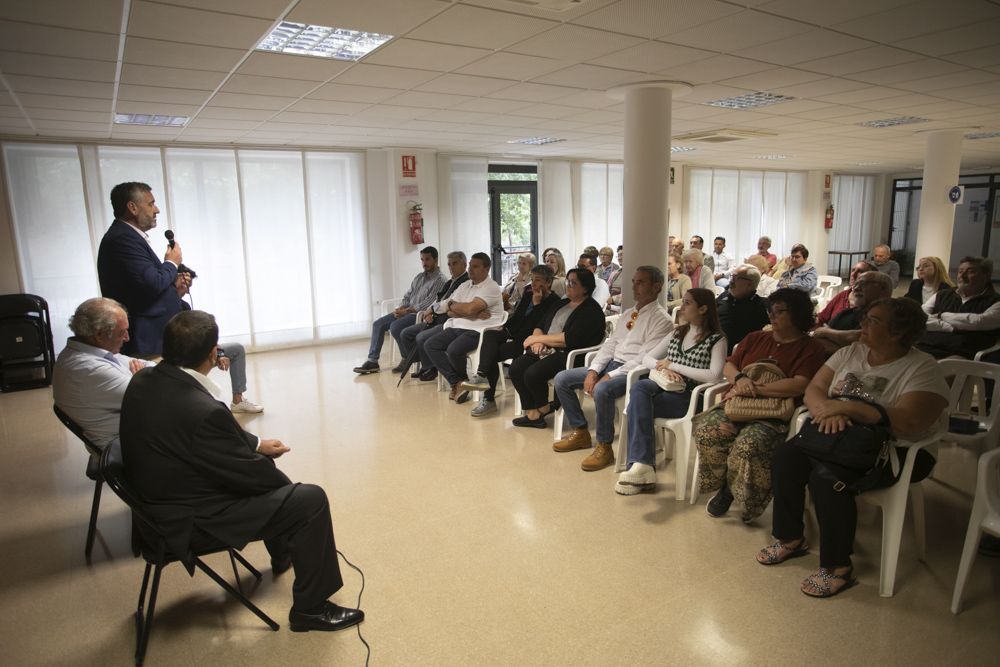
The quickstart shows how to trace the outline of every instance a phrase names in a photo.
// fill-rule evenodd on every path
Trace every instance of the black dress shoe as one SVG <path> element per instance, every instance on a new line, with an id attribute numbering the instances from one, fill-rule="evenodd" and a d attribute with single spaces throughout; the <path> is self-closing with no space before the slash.
<path id="1" fill-rule="evenodd" d="M 533 420 L 525 416 L 520 417 L 513 419 L 512 424 L 518 427 L 531 427 L 543 429 L 548 428 L 545 419 L 545 415 L 543 414 L 537 419 Z"/>
<path id="2" fill-rule="evenodd" d="M 329 631 L 341 630 L 356 625 L 364 620 L 364 614 L 361 610 L 341 607 L 327 600 L 322 611 L 315 614 L 300 612 L 293 609 L 289 612 L 289 629 L 294 632 L 305 632 L 310 630 Z"/>
<path id="3" fill-rule="evenodd" d="M 271 565 L 273 576 L 277 576 L 289 570 L 292 565 L 292 559 L 290 554 L 286 554 L 277 558 L 271 558 Z"/>
<path id="4" fill-rule="evenodd" d="M 427 382 L 433 381 L 438 377 L 438 372 L 436 368 L 432 367 L 422 371 L 419 376 L 420 381 Z"/>
<path id="5" fill-rule="evenodd" d="M 410 378 L 417 379 L 418 379 L 423 372 L 423 369 L 419 368 L 418 369 L 411 373 L 410 374 Z"/>
<path id="6" fill-rule="evenodd" d="M 709 501 L 706 508 L 709 515 L 716 518 L 724 516 L 728 511 L 734 499 L 734 498 L 727 484 L 724 484 L 717 494 Z"/>

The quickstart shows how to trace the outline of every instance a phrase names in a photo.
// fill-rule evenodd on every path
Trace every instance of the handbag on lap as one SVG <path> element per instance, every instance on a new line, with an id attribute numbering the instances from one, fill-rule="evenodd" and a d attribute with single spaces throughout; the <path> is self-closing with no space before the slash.
<path id="1" fill-rule="evenodd" d="M 790 397 L 783 398 L 777 397 L 751 397 L 737 396 L 729 399 L 725 402 L 725 414 L 732 422 L 744 422 L 765 419 L 788 421 L 795 411 L 794 399 Z M 767 384 L 787 378 L 774 359 L 764 359 L 746 366 L 740 373 L 758 384 Z"/>

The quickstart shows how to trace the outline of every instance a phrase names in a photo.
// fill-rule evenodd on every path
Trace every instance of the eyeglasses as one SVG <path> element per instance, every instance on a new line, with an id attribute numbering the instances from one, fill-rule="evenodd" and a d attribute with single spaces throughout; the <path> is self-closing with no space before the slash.
<path id="1" fill-rule="evenodd" d="M 788 312 L 788 308 L 784 307 L 772 307 L 767 310 L 773 316 L 777 316 Z"/>
<path id="2" fill-rule="evenodd" d="M 626 324 L 626 329 L 631 330 L 634 326 L 639 314 L 638 310 L 633 310 L 629 320 Z"/>

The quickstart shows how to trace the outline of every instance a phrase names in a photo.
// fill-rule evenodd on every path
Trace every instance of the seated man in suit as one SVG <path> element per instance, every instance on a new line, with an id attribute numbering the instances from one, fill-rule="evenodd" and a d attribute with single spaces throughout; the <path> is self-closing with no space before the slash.
<path id="1" fill-rule="evenodd" d="M 993 267 L 992 260 L 988 258 L 966 256 L 960 262 L 957 277 L 957 288 L 940 290 L 929 298 L 922 306 L 928 316 L 927 331 L 917 344 L 917 348 L 939 358 L 957 355 L 971 360 L 977 352 L 993 345 L 1000 337 L 1000 296 L 992 286 Z"/>
<path id="2" fill-rule="evenodd" d="M 360 610 L 343 608 L 327 600 L 344 585 L 339 568 L 328 501 L 322 487 L 293 483 L 276 466 L 273 460 L 290 450 L 278 440 L 264 440 L 243 430 L 217 396 L 219 389 L 206 375 L 216 365 L 218 329 L 213 316 L 202 311 L 187 310 L 170 319 L 164 332 L 163 362 L 136 374 L 126 391 L 121 412 L 121 441 L 125 474 L 155 522 L 163 531 L 170 551 L 185 562 L 191 554 L 228 547 L 242 550 L 249 541 L 263 540 L 271 556 L 274 575 L 294 567 L 293 602 L 289 616 L 291 631 L 338 630 L 360 623 L 365 616 Z"/>
<path id="3" fill-rule="evenodd" d="M 75 335 L 68 339 L 66 347 L 59 354 L 53 370 L 53 396 L 55 404 L 82 428 L 87 438 L 97 446 L 102 448 L 118 437 L 120 414 L 123 396 L 134 373 L 152 363 L 119 354 L 121 347 L 129 339 L 127 314 L 119 303 L 111 299 L 97 297 L 86 300 L 78 306 L 68 325 Z"/>

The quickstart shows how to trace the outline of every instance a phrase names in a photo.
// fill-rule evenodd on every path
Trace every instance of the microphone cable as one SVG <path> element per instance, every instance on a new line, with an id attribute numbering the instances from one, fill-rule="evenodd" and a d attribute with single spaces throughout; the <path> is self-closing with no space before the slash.
<path id="1" fill-rule="evenodd" d="M 361 601 L 365 586 L 365 576 L 362 570 L 349 561 L 343 553 L 339 549 L 335 551 L 344 561 L 348 566 L 360 574 L 361 578 L 361 587 L 358 594 L 357 608 L 361 609 Z M 369 645 L 362 635 L 361 630 L 361 623 L 357 623 L 356 628 L 359 639 L 366 649 L 367 653 L 364 667 L 368 667 L 371 653 L 371 649 Z"/>

